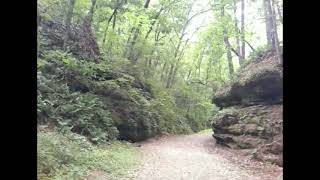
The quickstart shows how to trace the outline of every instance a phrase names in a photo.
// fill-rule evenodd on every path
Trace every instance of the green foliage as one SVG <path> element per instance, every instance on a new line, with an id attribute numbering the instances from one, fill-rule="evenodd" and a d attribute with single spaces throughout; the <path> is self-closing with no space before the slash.
<path id="1" fill-rule="evenodd" d="M 66 58 L 66 55 L 59 52 L 50 52 L 46 58 L 47 62 L 52 61 L 51 65 L 42 66 L 38 72 L 38 120 L 41 122 L 54 121 L 52 122 L 61 128 L 68 127 L 73 131 L 88 137 L 95 142 L 103 142 L 117 138 L 118 134 L 118 131 L 114 125 L 109 111 L 105 104 L 100 100 L 98 96 L 91 93 L 83 93 L 76 91 L 72 91 L 68 85 L 68 81 L 60 80 L 65 78 L 68 73 L 55 73 L 58 72 L 72 71 L 73 74 L 77 73 L 82 76 L 87 75 L 93 75 L 93 70 L 92 66 L 85 66 L 74 59 Z M 55 74 L 49 74 L 52 70 Z M 57 68 L 53 70 L 53 66 Z M 57 63 L 54 64 L 54 59 Z"/>
<path id="2" fill-rule="evenodd" d="M 250 60 L 248 61 L 253 60 L 257 60 L 259 59 L 270 51 L 271 51 L 271 46 L 267 45 L 265 45 L 257 47 L 256 51 L 252 52 L 249 56 L 248 58 Z"/>
<path id="3" fill-rule="evenodd" d="M 118 142 L 114 142 L 106 146 L 94 146 L 86 140 L 83 136 L 68 132 L 63 135 L 56 132 L 46 132 L 46 133 L 39 131 L 37 137 L 38 135 L 37 169 L 38 179 L 42 180 L 47 179 L 54 179 L 58 180 L 63 179 L 80 179 L 85 176 L 91 171 L 97 170 L 106 172 L 111 179 L 116 179 L 126 174 L 127 170 L 139 164 L 141 156 L 136 149 L 126 143 Z"/>
<path id="4" fill-rule="evenodd" d="M 190 118 L 181 110 L 182 106 L 177 106 L 175 97 L 161 87 L 150 86 L 150 92 L 139 89 L 147 87 L 146 83 L 130 75 L 112 71 L 119 65 L 105 66 L 100 66 L 94 63 L 75 59 L 70 54 L 59 51 L 48 51 L 43 58 L 46 63 L 39 68 L 38 77 L 38 118 L 39 122 L 46 123 L 50 121 L 54 122 L 60 129 L 69 129 L 74 132 L 87 136 L 93 142 L 103 142 L 114 139 L 118 137 L 118 127 L 127 126 L 120 131 L 129 131 L 128 138 L 139 139 L 153 136 L 161 132 L 178 133 L 191 133 L 193 129 L 189 126 L 190 122 Z M 159 89 L 159 94 L 156 94 L 154 98 L 150 99 L 152 93 L 152 89 Z M 112 114 L 108 111 L 113 109 L 117 112 Z M 122 71 L 125 67 L 122 63 Z M 112 98 L 106 100 L 104 97 Z"/>

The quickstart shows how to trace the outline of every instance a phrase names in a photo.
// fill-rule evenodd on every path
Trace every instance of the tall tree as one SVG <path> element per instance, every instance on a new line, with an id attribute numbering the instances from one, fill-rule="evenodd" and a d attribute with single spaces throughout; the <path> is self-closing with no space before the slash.
<path id="1" fill-rule="evenodd" d="M 275 1 L 275 5 L 277 6 L 277 10 L 280 22 L 283 24 L 283 18 L 281 9 L 278 1 Z"/>
<path id="2" fill-rule="evenodd" d="M 266 23 L 267 41 L 269 46 L 271 46 L 273 52 L 275 52 L 275 54 L 278 59 L 281 63 L 282 59 L 280 54 L 279 39 L 278 41 L 277 27 L 276 20 L 275 5 L 274 0 L 264 0 L 265 12 L 266 19 Z"/>
<path id="3" fill-rule="evenodd" d="M 65 26 L 66 28 L 63 46 L 64 46 L 64 50 L 66 47 L 66 43 L 69 39 L 70 31 L 70 27 L 73 14 L 74 7 L 75 3 L 75 0 L 69 0 L 68 10 L 66 14 Z"/>
<path id="4" fill-rule="evenodd" d="M 263 0 L 264 12 L 265 17 L 266 31 L 267 43 L 271 48 L 272 46 L 272 30 L 273 26 L 272 22 L 271 9 L 270 0 Z"/>
<path id="5" fill-rule="evenodd" d="M 240 50 L 241 47 L 240 46 L 239 30 L 238 23 L 238 19 L 236 13 L 237 15 L 237 4 L 236 0 L 233 1 L 234 5 L 234 17 L 235 25 L 236 41 L 236 49 L 238 56 L 240 66 L 242 63 L 242 59 L 243 59 L 240 53 L 241 53 Z"/>
<path id="6" fill-rule="evenodd" d="M 242 61 L 245 58 L 245 4 L 244 0 L 241 0 L 241 38 L 242 44 L 241 49 L 241 53 Z M 242 64 L 242 62 L 241 60 L 240 64 Z"/>
<path id="7" fill-rule="evenodd" d="M 105 44 L 106 39 L 109 26 L 110 23 L 113 19 L 112 29 L 114 30 L 116 22 L 116 17 L 119 10 L 122 6 L 123 5 L 123 1 L 122 0 L 118 1 L 120 0 L 116 0 L 115 5 L 114 3 L 113 11 L 109 18 L 108 17 L 106 28 L 104 32 L 102 44 Z"/>
<path id="8" fill-rule="evenodd" d="M 183 58 L 184 52 L 187 46 L 190 39 L 185 40 L 184 46 L 183 44 L 182 46 L 183 40 L 184 36 L 185 38 L 187 28 L 190 24 L 192 20 L 196 17 L 201 14 L 212 10 L 213 9 L 209 9 L 203 10 L 194 14 L 191 17 L 190 15 L 192 11 L 193 6 L 195 1 L 194 2 L 190 4 L 188 9 L 187 12 L 187 17 L 189 17 L 184 23 L 181 31 L 177 46 L 175 49 L 174 58 L 175 62 L 172 64 L 171 65 L 166 86 L 166 88 L 170 88 L 172 85 L 175 79 L 179 65 L 181 59 Z M 198 31 L 200 27 L 199 27 L 192 33 L 191 37 L 192 37 L 194 33 Z"/>
<path id="9" fill-rule="evenodd" d="M 91 21 L 92 23 L 93 18 L 93 14 L 94 14 L 95 7 L 97 0 L 91 0 L 91 5 L 88 15 L 90 23 Z"/>
<path id="10" fill-rule="evenodd" d="M 278 37 L 277 28 L 276 17 L 275 4 L 275 0 L 270 0 L 269 2 L 271 3 L 272 1 L 272 7 L 271 12 L 272 16 L 273 28 L 272 34 L 273 36 L 272 35 L 273 41 L 273 49 L 275 50 L 276 54 L 277 57 L 280 63 L 282 63 L 282 58 L 280 54 L 280 50 Z"/>
<path id="11" fill-rule="evenodd" d="M 232 59 L 231 49 L 231 45 L 229 41 L 227 28 L 226 28 L 224 24 L 223 23 L 224 28 L 223 26 L 223 37 L 225 45 L 225 48 L 227 52 L 227 58 L 229 70 L 229 75 L 231 79 L 233 77 L 234 69 Z M 221 9 L 221 15 L 222 21 L 225 17 L 225 6 L 222 2 Z"/>
<path id="12" fill-rule="evenodd" d="M 136 43 L 141 30 L 140 29 L 142 25 L 142 24 L 141 20 L 138 24 L 138 27 L 133 27 L 131 31 L 132 35 L 133 34 L 132 38 L 133 37 L 131 41 L 129 40 L 131 39 L 128 39 L 129 45 L 128 55 L 128 59 L 135 63 L 136 63 L 138 59 L 137 55 L 138 54 L 134 52 L 134 47 Z M 145 11 L 149 6 L 150 0 L 146 0 L 144 5 L 143 7 L 144 9 L 144 13 Z"/>

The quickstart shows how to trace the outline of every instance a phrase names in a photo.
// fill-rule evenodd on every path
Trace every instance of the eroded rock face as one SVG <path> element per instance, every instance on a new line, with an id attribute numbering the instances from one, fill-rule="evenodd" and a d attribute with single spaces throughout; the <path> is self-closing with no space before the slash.
<path id="1" fill-rule="evenodd" d="M 227 107 L 237 105 L 244 105 L 248 106 L 258 104 L 277 104 L 282 103 L 283 89 L 283 82 L 282 69 L 276 61 L 272 60 L 268 60 L 250 64 L 241 71 L 238 76 L 236 81 L 232 83 L 227 86 L 222 88 L 217 91 L 213 100 L 213 103 L 220 107 Z"/>
<path id="2" fill-rule="evenodd" d="M 236 149 L 253 149 L 252 154 L 254 158 L 264 161 L 268 161 L 276 164 L 282 167 L 282 153 L 283 149 L 282 144 L 283 119 L 282 104 L 282 69 L 273 58 L 272 59 L 250 64 L 242 70 L 235 81 L 229 85 L 219 90 L 215 95 L 213 101 L 217 106 L 225 108 L 212 118 L 212 127 L 214 132 L 213 136 L 217 143 Z"/>

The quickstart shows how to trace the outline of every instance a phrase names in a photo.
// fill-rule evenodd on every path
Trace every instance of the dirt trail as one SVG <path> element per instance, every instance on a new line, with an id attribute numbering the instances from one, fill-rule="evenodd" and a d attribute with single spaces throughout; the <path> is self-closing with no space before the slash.
<path id="1" fill-rule="evenodd" d="M 124 179 L 145 180 L 277 180 L 282 174 L 282 168 L 277 166 L 262 163 L 252 160 L 248 156 L 243 156 L 240 152 L 216 145 L 210 133 L 203 134 L 197 134 L 185 136 L 176 136 L 164 137 L 157 139 L 151 139 L 139 144 L 144 156 L 143 165 L 135 171 L 129 173 L 129 175 Z"/>

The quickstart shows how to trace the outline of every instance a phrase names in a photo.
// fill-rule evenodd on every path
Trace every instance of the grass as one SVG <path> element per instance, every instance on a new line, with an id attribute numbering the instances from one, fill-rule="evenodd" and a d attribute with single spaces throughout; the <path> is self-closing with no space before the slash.
<path id="1" fill-rule="evenodd" d="M 121 178 L 119 177 L 125 176 L 128 171 L 141 163 L 141 153 L 134 147 L 130 143 L 117 141 L 113 142 L 109 145 L 105 145 L 95 146 L 87 142 L 82 136 L 73 134 L 71 135 L 65 135 L 55 132 L 46 133 L 38 132 L 38 160 L 37 164 L 38 172 L 38 180 L 56 180 L 69 179 L 73 180 L 82 179 L 88 175 L 91 171 L 98 171 L 105 172 L 110 180 Z"/>

